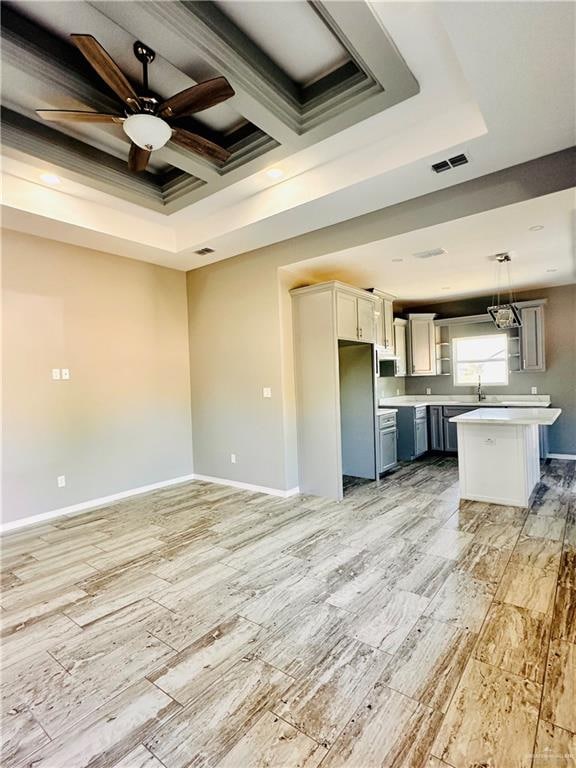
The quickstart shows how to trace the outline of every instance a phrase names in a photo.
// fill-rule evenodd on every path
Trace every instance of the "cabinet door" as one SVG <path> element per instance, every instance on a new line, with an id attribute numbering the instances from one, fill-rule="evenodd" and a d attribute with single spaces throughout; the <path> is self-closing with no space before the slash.
<path id="1" fill-rule="evenodd" d="M 441 406 L 432 406 L 429 408 L 430 422 L 430 446 L 431 450 L 442 451 L 444 450 L 443 419 Z"/>
<path id="2" fill-rule="evenodd" d="M 396 442 L 396 429 L 391 429 L 387 430 L 379 430 L 379 472 L 382 472 L 393 466 L 397 463 Z"/>
<path id="3" fill-rule="evenodd" d="M 393 310 L 393 305 L 392 301 L 384 299 L 382 302 L 382 310 L 381 314 L 382 322 L 381 326 L 383 338 L 382 346 L 393 355 L 395 346 L 394 341 Z"/>
<path id="4" fill-rule="evenodd" d="M 357 300 L 356 296 L 341 292 L 337 292 L 337 315 L 338 337 L 343 339 L 358 340 L 358 315 Z"/>
<path id="5" fill-rule="evenodd" d="M 526 371 L 545 371 L 544 344 L 544 315 L 542 306 L 521 308 L 521 313 L 522 325 L 520 330 L 522 350 L 522 369 Z"/>
<path id="6" fill-rule="evenodd" d="M 374 306 L 376 329 L 376 345 L 380 347 L 384 347 L 384 301 L 380 298 L 378 298 Z"/>
<path id="7" fill-rule="evenodd" d="M 432 320 L 428 319 L 419 319 L 415 318 L 410 320 L 410 375 L 435 375 L 435 328 Z"/>
<path id="8" fill-rule="evenodd" d="M 444 450 L 448 452 L 457 452 L 458 448 L 457 433 L 457 424 L 452 422 L 445 418 L 443 423 L 444 431 Z"/>
<path id="9" fill-rule="evenodd" d="M 420 420 L 415 421 L 415 455 L 419 456 L 426 452 L 428 448 L 427 422 L 424 418 Z"/>
<path id="10" fill-rule="evenodd" d="M 406 326 L 403 324 L 394 325 L 395 352 L 398 357 L 396 364 L 395 375 L 401 377 L 406 376 L 407 371 L 406 348 Z"/>
<path id="11" fill-rule="evenodd" d="M 357 298 L 357 305 L 358 331 L 358 340 L 370 343 L 376 343 L 375 313 L 375 302 L 370 299 Z"/>

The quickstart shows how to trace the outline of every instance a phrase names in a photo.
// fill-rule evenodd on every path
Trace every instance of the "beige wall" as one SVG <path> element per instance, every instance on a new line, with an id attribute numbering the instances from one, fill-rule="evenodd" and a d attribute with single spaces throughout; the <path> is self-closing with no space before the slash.
<path id="1" fill-rule="evenodd" d="M 7 522 L 192 473 L 186 286 L 185 273 L 10 231 L 2 232 L 3 295 L 3 517 Z M 70 368 L 71 381 L 51 381 L 51 368 Z M 67 486 L 58 489 L 56 476 L 66 474 Z"/>

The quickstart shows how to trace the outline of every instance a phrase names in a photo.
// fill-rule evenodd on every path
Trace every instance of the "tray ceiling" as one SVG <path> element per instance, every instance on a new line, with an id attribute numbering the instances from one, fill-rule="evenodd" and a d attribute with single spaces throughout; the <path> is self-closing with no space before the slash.
<path id="1" fill-rule="evenodd" d="M 3 3 L 2 36 L 4 153 L 19 160 L 41 160 L 50 167 L 98 189 L 168 214 L 418 93 L 418 85 L 393 44 L 365 3 L 253 2 L 156 2 L 38 2 L 27 1 Z M 70 33 L 89 33 L 100 41 L 138 90 L 142 71 L 131 50 L 135 39 L 141 39 L 158 53 L 150 69 L 150 89 L 162 99 L 203 80 L 222 75 L 229 80 L 237 94 L 230 100 L 184 120 L 182 126 L 226 147 L 232 154 L 227 162 L 220 166 L 172 144 L 153 153 L 147 173 L 131 175 L 125 167 L 129 146 L 120 126 L 42 123 L 35 109 L 77 109 L 119 113 L 117 99 L 70 42 Z"/>

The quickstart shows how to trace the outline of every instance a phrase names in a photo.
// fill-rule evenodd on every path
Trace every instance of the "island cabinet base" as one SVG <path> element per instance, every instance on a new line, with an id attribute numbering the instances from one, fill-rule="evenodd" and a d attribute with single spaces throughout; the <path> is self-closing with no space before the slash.
<path id="1" fill-rule="evenodd" d="M 486 424 L 458 422 L 458 455 L 460 490 L 461 498 L 466 499 L 510 506 L 528 507 L 532 493 L 540 478 L 538 425 L 534 424 Z"/>

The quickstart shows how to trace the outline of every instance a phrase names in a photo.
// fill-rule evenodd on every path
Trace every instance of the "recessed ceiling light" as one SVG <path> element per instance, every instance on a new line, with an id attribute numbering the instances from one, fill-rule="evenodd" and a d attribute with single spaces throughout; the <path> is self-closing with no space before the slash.
<path id="1" fill-rule="evenodd" d="M 545 228 L 544 227 L 543 225 L 532 225 L 534 226 L 530 226 L 529 229 L 531 231 L 539 231 Z"/>
<path id="2" fill-rule="evenodd" d="M 61 180 L 60 177 L 55 174 L 49 173 L 45 173 L 40 176 L 41 180 L 47 184 L 51 185 L 55 185 L 59 184 Z"/>
<path id="3" fill-rule="evenodd" d="M 559 270 L 556 268 L 549 268 L 545 271 L 549 273 L 557 272 Z"/>
<path id="4" fill-rule="evenodd" d="M 450 290 L 451 288 L 451 286 L 445 286 L 440 289 L 442 290 Z"/>
<path id="5" fill-rule="evenodd" d="M 279 168 L 270 168 L 265 172 L 268 177 L 268 178 L 276 180 L 281 178 L 284 176 L 284 172 Z"/>
<path id="6" fill-rule="evenodd" d="M 390 261 L 395 262 L 403 262 L 403 258 L 394 258 Z"/>

